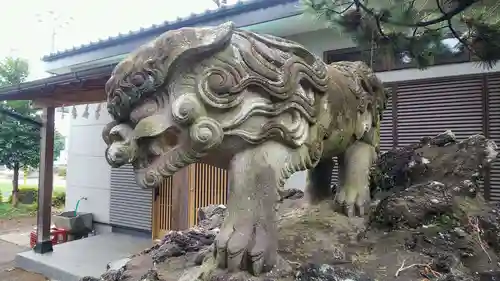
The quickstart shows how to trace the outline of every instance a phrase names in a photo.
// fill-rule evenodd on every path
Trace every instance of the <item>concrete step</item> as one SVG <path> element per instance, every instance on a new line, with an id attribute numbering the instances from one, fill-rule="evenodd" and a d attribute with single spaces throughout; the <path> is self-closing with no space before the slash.
<path id="1" fill-rule="evenodd" d="M 152 240 L 147 238 L 117 233 L 106 233 L 57 245 L 55 245 L 52 253 L 43 254 L 38 254 L 31 250 L 26 252 L 19 253 L 15 259 L 15 266 L 24 270 L 41 274 L 52 280 L 77 281 L 86 276 L 98 277 L 105 272 L 108 264 L 117 261 L 121 260 L 152 246 Z"/>

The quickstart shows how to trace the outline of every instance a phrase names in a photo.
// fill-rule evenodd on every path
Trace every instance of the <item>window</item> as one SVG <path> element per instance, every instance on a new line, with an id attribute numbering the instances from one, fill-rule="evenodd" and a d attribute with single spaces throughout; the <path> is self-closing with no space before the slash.
<path id="1" fill-rule="evenodd" d="M 400 60 L 395 62 L 390 61 L 377 54 L 377 51 L 366 50 L 362 50 L 356 47 L 329 51 L 325 51 L 324 58 L 325 62 L 330 63 L 338 61 L 363 61 L 372 66 L 375 71 L 379 72 L 412 68 L 416 68 L 416 64 L 408 56 L 402 55 Z M 436 58 L 435 65 L 442 65 L 446 64 L 468 62 L 472 60 L 469 52 L 465 51 L 462 52 L 457 46 L 458 39 L 454 38 L 443 39 L 443 43 L 448 46 L 451 52 L 445 56 L 440 56 Z"/>

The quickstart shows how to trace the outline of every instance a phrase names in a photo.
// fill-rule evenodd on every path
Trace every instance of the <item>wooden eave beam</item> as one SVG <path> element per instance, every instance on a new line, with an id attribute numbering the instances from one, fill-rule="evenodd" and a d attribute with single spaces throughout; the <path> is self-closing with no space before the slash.
<path id="1" fill-rule="evenodd" d="M 90 90 L 84 90 L 68 92 L 56 92 L 49 96 L 45 96 L 35 97 L 32 100 L 34 106 L 38 108 L 51 107 L 55 107 L 70 106 L 84 104 L 94 103 L 98 103 L 102 102 L 106 100 L 106 95 L 103 88 L 98 89 Z"/>
<path id="2" fill-rule="evenodd" d="M 107 77 L 102 77 L 98 78 L 69 82 L 61 84 L 54 84 L 42 86 L 43 87 L 37 89 L 31 88 L 15 90 L 9 93 L 0 95 L 0 100 L 32 100 L 36 107 L 42 108 L 47 107 L 58 107 L 101 102 L 106 100 L 106 95 L 104 90 L 104 86 L 107 80 Z"/>

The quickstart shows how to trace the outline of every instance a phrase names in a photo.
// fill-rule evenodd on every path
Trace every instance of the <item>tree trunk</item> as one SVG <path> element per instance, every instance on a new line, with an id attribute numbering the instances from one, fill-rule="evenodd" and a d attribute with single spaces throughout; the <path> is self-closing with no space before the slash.
<path id="1" fill-rule="evenodd" d="M 19 168 L 19 163 L 15 163 L 14 166 L 13 170 L 14 172 L 12 182 L 12 206 L 16 207 L 18 203 L 19 181 L 18 183 L 19 173 L 20 166 Z"/>
<path id="2" fill-rule="evenodd" d="M 24 167 L 23 170 L 23 184 L 26 185 L 27 185 L 27 177 L 29 172 L 27 167 Z"/>

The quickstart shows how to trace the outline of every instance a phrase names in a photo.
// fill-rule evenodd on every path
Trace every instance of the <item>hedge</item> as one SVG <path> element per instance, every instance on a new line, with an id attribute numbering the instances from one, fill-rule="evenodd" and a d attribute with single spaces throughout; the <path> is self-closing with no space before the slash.
<path id="1" fill-rule="evenodd" d="M 21 187 L 18 192 L 18 202 L 22 204 L 36 204 L 38 199 L 38 190 L 37 188 L 29 187 Z M 61 207 L 65 205 L 65 199 L 66 195 L 65 191 L 54 191 L 52 197 L 52 205 L 55 207 Z M 8 201 L 8 203 L 12 203 L 12 195 L 10 195 Z"/>
<path id="2" fill-rule="evenodd" d="M 37 202 L 38 198 L 38 188 L 30 187 L 20 187 L 18 193 L 18 203 L 25 204 L 33 204 Z M 12 203 L 12 195 L 10 195 L 8 201 L 10 203 Z"/>

